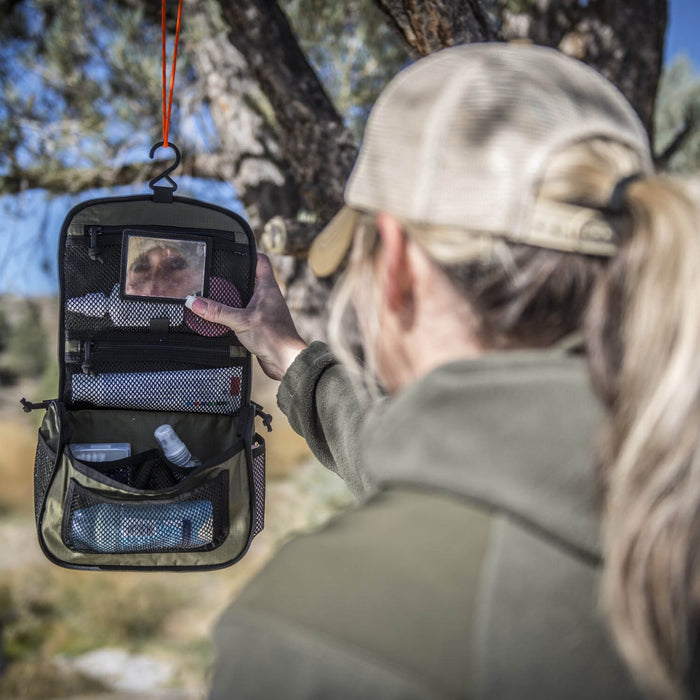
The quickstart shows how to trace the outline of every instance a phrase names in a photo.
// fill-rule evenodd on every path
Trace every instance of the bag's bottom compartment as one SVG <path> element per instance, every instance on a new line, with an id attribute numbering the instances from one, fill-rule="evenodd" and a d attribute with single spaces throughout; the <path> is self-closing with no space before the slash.
<path id="1" fill-rule="evenodd" d="M 47 445 L 66 443 L 57 460 L 56 473 L 50 484 L 39 524 L 42 544 L 46 552 L 56 563 L 90 568 L 160 568 L 215 567 L 229 564 L 244 552 L 249 542 L 251 527 L 251 484 L 248 479 L 251 445 L 240 434 L 250 431 L 248 426 L 239 426 L 240 417 L 112 410 L 66 410 L 54 405 L 50 410 L 41 429 Z M 166 460 L 153 435 L 155 428 L 168 423 L 202 465 L 178 468 Z M 76 443 L 130 443 L 132 456 L 114 461 L 93 462 L 77 459 L 69 447 Z M 63 441 L 55 439 L 60 424 Z"/>
<path id="2" fill-rule="evenodd" d="M 172 498 L 146 501 L 107 497 L 97 491 L 83 487 L 73 478 L 70 483 L 66 499 L 61 538 L 69 549 L 79 552 L 108 553 L 165 552 L 215 549 L 224 541 L 228 532 L 228 472 L 220 472 L 216 477 L 195 488 Z"/>

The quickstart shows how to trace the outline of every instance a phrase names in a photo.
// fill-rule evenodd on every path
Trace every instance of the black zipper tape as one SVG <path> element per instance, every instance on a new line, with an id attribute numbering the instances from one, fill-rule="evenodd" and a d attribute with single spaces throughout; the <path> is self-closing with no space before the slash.
<path id="1" fill-rule="evenodd" d="M 221 230 L 190 227 L 166 226 L 131 224 L 107 225 L 84 224 L 83 229 L 83 236 L 66 236 L 73 243 L 83 242 L 90 245 L 89 254 L 94 261 L 93 252 L 97 256 L 101 251 L 101 245 L 121 243 L 123 233 L 126 229 L 164 235 L 173 234 L 190 234 L 215 238 L 217 242 L 217 247 L 223 247 L 229 249 L 238 250 L 243 254 L 249 253 L 249 246 L 231 239 L 235 234 Z"/>
<path id="2" fill-rule="evenodd" d="M 232 356 L 230 345 L 223 345 L 206 347 L 175 344 L 145 343 L 141 341 L 93 340 L 82 340 L 80 353 L 67 353 L 65 360 L 67 364 L 81 364 L 83 373 L 95 376 L 101 364 L 119 361 L 128 362 L 159 361 L 170 361 L 203 368 L 235 366 L 241 364 L 241 357 Z"/>

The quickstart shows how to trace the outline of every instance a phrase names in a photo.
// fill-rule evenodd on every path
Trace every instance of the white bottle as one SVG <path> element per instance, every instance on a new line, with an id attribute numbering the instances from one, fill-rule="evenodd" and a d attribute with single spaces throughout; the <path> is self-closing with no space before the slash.
<path id="1" fill-rule="evenodd" d="M 131 456 L 131 447 L 130 443 L 70 443 L 70 450 L 75 458 L 85 461 L 102 462 L 120 460 Z"/>
<path id="2" fill-rule="evenodd" d="M 103 293 L 89 293 L 81 297 L 69 298 L 66 303 L 67 311 L 91 317 L 102 317 L 107 313 L 115 326 L 149 326 L 152 318 L 168 318 L 171 325 L 176 326 L 183 323 L 183 306 L 178 304 L 158 303 L 127 300 L 120 299 L 119 287 L 117 283 L 113 288 L 109 298 Z"/>
<path id="3" fill-rule="evenodd" d="M 163 424 L 155 430 L 154 435 L 160 445 L 167 460 L 179 467 L 194 467 L 199 466 L 203 463 L 192 456 L 189 450 L 182 440 L 177 435 L 171 425 L 167 424 Z"/>

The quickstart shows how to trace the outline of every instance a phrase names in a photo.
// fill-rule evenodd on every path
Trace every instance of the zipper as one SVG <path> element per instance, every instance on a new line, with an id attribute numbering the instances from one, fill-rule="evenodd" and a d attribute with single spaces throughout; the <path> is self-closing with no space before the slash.
<path id="1" fill-rule="evenodd" d="M 102 233 L 102 227 L 98 225 L 89 225 L 85 227 L 85 232 L 90 238 L 90 246 L 88 252 L 90 258 L 94 261 L 104 264 L 104 259 L 101 254 L 102 252 L 98 242 L 98 238 Z"/>
<path id="2" fill-rule="evenodd" d="M 234 360 L 240 356 L 240 346 L 225 346 L 203 347 L 172 344 L 165 345 L 156 343 L 87 340 L 81 342 L 79 354 L 69 352 L 65 362 L 70 364 L 80 362 L 83 373 L 97 377 L 96 365 L 113 361 L 148 361 L 165 360 L 204 367 L 223 367 L 235 364 Z"/>
<path id="3" fill-rule="evenodd" d="M 235 247 L 239 247 L 242 252 L 249 253 L 249 246 L 235 240 L 235 233 L 220 230 L 202 229 L 190 227 L 167 226 L 131 224 L 117 225 L 105 225 L 83 224 L 83 237 L 90 239 L 89 256 L 95 261 L 101 252 L 101 248 L 97 237 L 106 242 L 116 243 L 121 240 L 124 230 L 128 229 L 156 234 L 182 233 L 216 238 Z M 95 258 L 91 252 L 95 250 Z M 77 236 L 67 236 L 72 239 Z"/>
<path id="4" fill-rule="evenodd" d="M 262 421 L 268 432 L 272 431 L 271 423 L 273 418 L 271 414 L 264 412 L 263 407 L 259 404 L 251 400 L 250 404 L 254 407 L 256 416 L 260 417 Z"/>

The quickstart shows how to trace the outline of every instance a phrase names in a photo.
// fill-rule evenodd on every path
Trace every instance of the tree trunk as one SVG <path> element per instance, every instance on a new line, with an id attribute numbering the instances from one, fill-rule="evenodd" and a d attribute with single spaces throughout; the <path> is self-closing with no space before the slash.
<path id="1" fill-rule="evenodd" d="M 343 204 L 343 189 L 357 153 L 356 145 L 300 48 L 286 17 L 274 0 L 237 0 L 233 2 L 220 1 L 222 16 L 230 29 L 229 38 L 242 54 L 273 109 L 279 146 L 293 173 L 304 207 L 323 221 L 329 220 Z"/>
<path id="2" fill-rule="evenodd" d="M 418 56 L 424 56 L 446 47 L 466 43 L 499 40 L 499 35 L 492 17 L 488 14 L 480 0 L 426 0 L 417 3 L 413 0 L 376 0 L 378 5 L 397 29 L 413 53 Z"/>
<path id="3" fill-rule="evenodd" d="M 259 233 L 267 220 L 276 215 L 294 217 L 300 207 L 299 185 L 288 160 L 282 152 L 274 129 L 275 115 L 257 80 L 252 75 L 250 66 L 244 56 L 232 42 L 225 26 L 217 15 L 218 5 L 203 3 L 199 0 L 186 0 L 188 27 L 186 38 L 194 69 L 197 73 L 201 97 L 209 106 L 220 141 L 219 150 L 228 157 L 222 177 L 232 183 L 245 206 L 251 225 Z"/>
<path id="4" fill-rule="evenodd" d="M 521 13 L 508 10 L 509 0 L 499 0 L 502 33 L 506 39 L 529 38 L 539 45 L 551 46 L 594 67 L 619 88 L 637 111 L 653 142 L 653 114 L 656 95 L 663 59 L 664 38 L 667 20 L 667 0 L 590 0 L 585 6 L 577 0 L 529 0 Z"/>
<path id="5" fill-rule="evenodd" d="M 230 29 L 228 38 L 240 53 L 269 104 L 270 123 L 280 155 L 289 168 L 289 180 L 296 184 L 302 212 L 279 209 L 273 213 L 282 217 L 286 229 L 304 232 L 305 240 L 310 240 L 308 227 L 317 232 L 343 205 L 343 189 L 357 154 L 357 146 L 304 55 L 286 17 L 274 0 L 237 0 L 233 2 L 219 0 L 222 17 Z M 326 337 L 328 299 L 334 280 L 318 280 L 311 272 L 304 259 L 273 256 L 273 265 L 301 335 L 308 340 Z M 297 220 L 297 215 L 304 212 L 311 221 L 307 226 Z M 272 218 L 271 214 L 263 217 L 263 223 Z"/>

